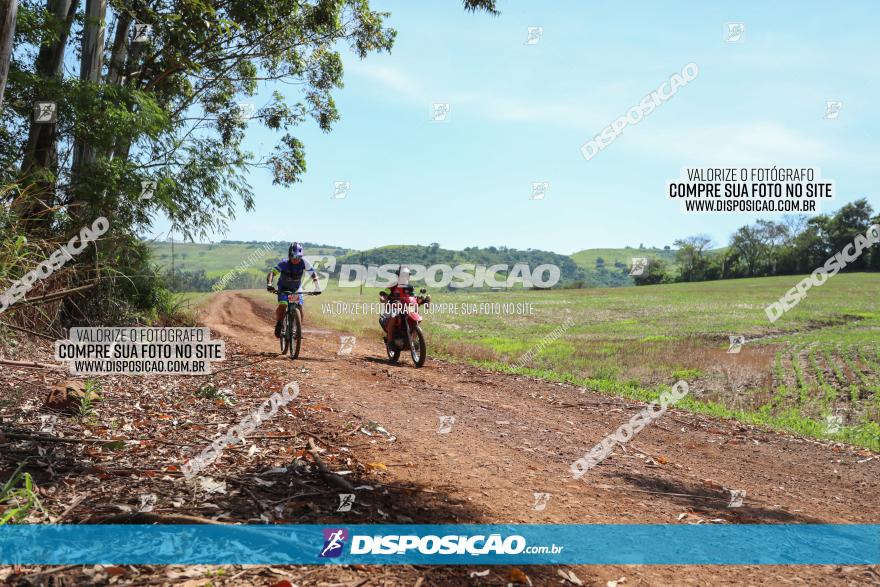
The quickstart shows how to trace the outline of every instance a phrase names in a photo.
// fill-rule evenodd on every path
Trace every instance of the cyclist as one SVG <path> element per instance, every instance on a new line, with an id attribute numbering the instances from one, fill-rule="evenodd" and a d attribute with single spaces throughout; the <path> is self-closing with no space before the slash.
<path id="1" fill-rule="evenodd" d="M 279 275 L 277 284 L 278 304 L 276 310 L 275 338 L 281 338 L 282 323 L 287 305 L 286 294 L 283 298 L 281 292 L 287 291 L 299 294 L 299 309 L 302 317 L 302 310 L 304 303 L 304 297 L 302 293 L 302 279 L 305 272 L 309 272 L 316 290 L 319 286 L 316 272 L 309 262 L 303 256 L 303 247 L 301 243 L 294 242 L 289 246 L 287 259 L 280 261 L 267 275 L 267 290 L 273 292 L 273 278 Z"/>

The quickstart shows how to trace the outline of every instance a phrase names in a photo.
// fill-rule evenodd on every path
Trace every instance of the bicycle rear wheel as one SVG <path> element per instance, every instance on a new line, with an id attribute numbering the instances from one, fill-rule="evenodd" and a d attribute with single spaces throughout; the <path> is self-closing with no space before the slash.
<path id="1" fill-rule="evenodd" d="M 302 335 L 302 331 L 301 316 L 295 304 L 290 304 L 288 307 L 288 321 L 291 327 L 290 330 L 289 349 L 291 359 L 296 359 L 299 355 L 301 347 Z"/>

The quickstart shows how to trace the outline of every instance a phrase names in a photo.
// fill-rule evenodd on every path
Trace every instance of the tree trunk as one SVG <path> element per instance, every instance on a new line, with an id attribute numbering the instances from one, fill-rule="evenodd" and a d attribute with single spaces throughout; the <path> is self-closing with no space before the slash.
<path id="1" fill-rule="evenodd" d="M 109 59 L 106 84 L 116 86 L 122 86 L 126 81 L 125 70 L 128 55 L 128 37 L 129 31 L 132 21 L 132 17 L 126 13 L 122 13 L 117 16 L 114 34 L 114 39 Z M 113 159 L 115 155 L 115 145 L 108 148 L 105 154 L 108 159 Z"/>
<path id="2" fill-rule="evenodd" d="M 108 66 L 107 83 L 111 85 L 122 85 L 124 80 L 123 75 L 128 49 L 127 39 L 129 30 L 132 20 L 130 15 L 126 13 L 122 13 L 117 16 L 114 34 L 114 40 Z"/>
<path id="3" fill-rule="evenodd" d="M 47 0 L 47 11 L 63 23 L 56 42 L 41 47 L 37 56 L 35 66 L 37 75 L 46 79 L 55 78 L 60 84 L 66 45 L 79 0 Z M 23 176 L 41 170 L 48 170 L 53 176 L 57 176 L 56 135 L 56 124 L 38 123 L 32 120 L 21 168 Z M 16 202 L 21 202 L 17 210 L 27 231 L 41 225 L 47 227 L 50 221 L 49 212 L 54 204 L 55 185 L 53 180 L 42 177 L 35 183 L 36 189 L 29 198 L 21 198 Z M 40 96 L 46 100 L 52 96 Z"/>
<path id="4" fill-rule="evenodd" d="M 0 0 L 0 112 L 2 112 L 3 99 L 13 45 L 18 4 L 18 0 Z"/>
<path id="5" fill-rule="evenodd" d="M 98 83 L 101 79 L 103 60 L 104 38 L 106 10 L 106 0 L 86 0 L 85 19 L 82 41 L 81 57 L 80 80 L 84 82 Z M 75 179 L 83 168 L 93 163 L 95 159 L 95 152 L 94 148 L 77 139 L 74 148 L 72 174 Z"/>
<path id="6" fill-rule="evenodd" d="M 141 82 L 141 78 L 131 75 L 141 69 L 141 58 L 144 53 L 144 43 L 132 43 L 125 58 L 126 62 L 122 74 L 122 78 L 120 85 L 125 84 L 129 86 L 137 88 Z M 116 141 L 114 147 L 113 156 L 124 160 L 128 159 L 130 149 L 131 145 L 127 138 L 119 137 Z"/>

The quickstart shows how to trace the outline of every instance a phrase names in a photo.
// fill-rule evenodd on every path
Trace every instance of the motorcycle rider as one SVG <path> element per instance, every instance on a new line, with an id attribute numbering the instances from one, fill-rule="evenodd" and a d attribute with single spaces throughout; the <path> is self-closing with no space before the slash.
<path id="1" fill-rule="evenodd" d="M 267 275 L 267 291 L 273 292 L 273 278 L 278 277 L 277 287 L 278 303 L 276 310 L 276 317 L 275 334 L 276 338 L 281 338 L 282 321 L 283 321 L 287 305 L 287 298 L 286 293 L 283 297 L 281 292 L 286 291 L 299 294 L 299 308 L 301 321 L 303 317 L 302 310 L 304 303 L 304 299 L 302 287 L 302 279 L 305 272 L 309 272 L 317 292 L 319 285 L 316 272 L 309 262 L 303 256 L 303 245 L 298 242 L 294 242 L 289 246 L 287 259 L 280 261 Z"/>
<path id="2" fill-rule="evenodd" d="M 385 339 L 386 342 L 391 341 L 393 337 L 395 320 L 392 318 L 402 311 L 399 305 L 405 288 L 410 288 L 409 281 L 410 272 L 407 266 L 400 266 L 397 272 L 398 278 L 397 284 L 389 287 L 389 291 L 387 294 L 384 290 L 379 293 L 380 301 L 385 307 L 385 311 L 380 315 L 379 322 L 386 334 Z"/>
<path id="3" fill-rule="evenodd" d="M 396 317 L 409 311 L 408 307 L 402 303 L 402 299 L 413 294 L 413 287 L 409 283 L 410 269 L 402 264 L 395 273 L 398 277 L 397 284 L 389 287 L 389 292 L 380 291 L 379 295 L 380 301 L 384 306 L 384 311 L 379 318 L 379 322 L 385 333 L 384 339 L 386 343 L 392 340 L 397 321 Z M 416 304 L 428 304 L 431 300 L 430 296 L 418 296 Z"/>

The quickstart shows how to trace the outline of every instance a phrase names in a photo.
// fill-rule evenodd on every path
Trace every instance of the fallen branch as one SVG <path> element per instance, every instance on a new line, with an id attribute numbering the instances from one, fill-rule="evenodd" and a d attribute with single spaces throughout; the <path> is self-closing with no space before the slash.
<path id="1" fill-rule="evenodd" d="M 347 481 L 338 475 L 329 470 L 318 454 L 318 448 L 315 444 L 313 439 L 310 436 L 309 441 L 309 451 L 315 461 L 315 462 L 322 477 L 329 482 L 346 491 L 352 493 L 355 491 L 353 486 Z"/>
<path id="2" fill-rule="evenodd" d="M 3 322 L 0 322 L 0 326 L 14 330 L 23 332 L 28 334 L 46 339 L 53 341 L 57 338 L 50 336 L 28 329 Z"/>
<path id="3" fill-rule="evenodd" d="M 37 303 L 46 303 L 66 297 L 71 294 L 90 289 L 98 285 L 97 280 L 95 282 L 85 285 L 58 292 L 53 292 L 45 295 L 23 300 L 16 303 L 16 307 L 21 306 L 29 305 Z"/>
<path id="4" fill-rule="evenodd" d="M 553 406 L 558 408 L 581 407 L 591 406 L 606 405 L 613 405 L 623 407 L 628 407 L 632 405 L 624 402 L 608 401 L 599 401 L 595 402 L 566 403 L 553 404 Z"/>
<path id="5" fill-rule="evenodd" d="M 54 522 L 56 524 L 60 523 L 77 507 L 86 499 L 87 495 L 82 495 L 74 500 Z"/>
<path id="6" fill-rule="evenodd" d="M 229 525 L 227 523 L 196 516 L 181 514 L 167 515 L 150 512 L 134 512 L 130 513 L 116 514 L 102 517 L 87 523 L 102 524 L 184 524 Z"/>
<path id="7" fill-rule="evenodd" d="M 12 366 L 32 368 L 53 369 L 63 369 L 63 367 L 59 365 L 53 365 L 29 361 L 17 361 L 2 359 L 0 359 L 0 364 L 8 365 Z"/>
<path id="8" fill-rule="evenodd" d="M 337 447 L 335 445 L 324 438 L 307 431 L 303 431 L 300 433 L 310 437 L 328 446 Z"/>
<path id="9" fill-rule="evenodd" d="M 0 430 L 0 437 L 16 440 L 26 440 L 73 444 L 105 444 L 121 442 L 123 440 L 90 439 L 78 438 L 66 438 L 44 435 L 36 435 L 8 432 Z"/>
<path id="10" fill-rule="evenodd" d="M 423 493 L 436 494 L 442 493 L 439 491 L 428 489 L 413 487 L 407 487 L 398 485 L 388 484 L 381 484 L 377 486 L 383 489 L 388 489 L 405 492 L 414 493 L 419 492 Z"/>
<path id="11" fill-rule="evenodd" d="M 201 517 L 183 514 L 160 514 L 153 512 L 133 512 L 129 513 L 117 514 L 101 517 L 94 521 L 90 520 L 85 523 L 94 524 L 163 524 L 186 525 L 196 524 L 203 525 L 219 525 L 234 526 L 237 532 L 247 535 L 251 535 L 262 541 L 271 541 L 292 548 L 294 552 L 303 549 L 306 545 L 296 539 L 296 536 L 289 538 L 272 534 L 253 528 L 249 528 L 245 525 L 234 524 Z"/>
<path id="12" fill-rule="evenodd" d="M 77 568 L 77 565 L 65 565 L 61 566 L 55 566 L 33 573 L 27 574 L 27 569 L 22 569 L 23 573 L 22 573 L 21 577 L 25 577 L 30 580 L 34 578 L 39 577 L 45 576 Z"/>
<path id="13" fill-rule="evenodd" d="M 620 487 L 618 488 L 611 488 L 607 490 L 613 489 L 623 491 L 629 491 L 660 495 L 683 497 L 687 497 L 697 499 L 706 499 L 720 501 L 727 501 L 728 497 L 690 494 L 682 493 L 676 493 L 645 490 Z"/>

